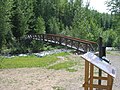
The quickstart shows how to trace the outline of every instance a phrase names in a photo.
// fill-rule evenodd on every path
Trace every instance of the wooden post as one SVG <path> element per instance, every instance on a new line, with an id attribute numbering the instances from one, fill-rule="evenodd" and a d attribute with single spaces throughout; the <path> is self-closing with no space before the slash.
<path id="1" fill-rule="evenodd" d="M 88 85 L 89 77 L 89 62 L 87 61 L 85 61 L 85 84 L 84 83 L 85 87 L 84 85 L 84 90 L 88 90 L 88 86 L 85 86 Z"/>
<path id="2" fill-rule="evenodd" d="M 102 56 L 106 56 L 106 47 L 104 45 L 102 48 Z"/>
<path id="3" fill-rule="evenodd" d="M 65 38 L 65 45 L 67 49 L 67 40 L 69 39 Z"/>
<path id="4" fill-rule="evenodd" d="M 62 39 L 63 38 L 59 37 L 59 45 L 61 45 Z"/>
<path id="5" fill-rule="evenodd" d="M 88 49 L 88 44 L 86 42 L 84 50 L 85 54 L 86 53 Z"/>
<path id="6" fill-rule="evenodd" d="M 107 85 L 107 87 L 108 85 L 107 90 L 112 90 L 113 81 L 113 77 L 109 75 L 108 76 Z"/>
<path id="7" fill-rule="evenodd" d="M 92 64 L 90 64 L 90 90 L 93 90 L 93 79 L 94 69 L 94 65 Z"/>
<path id="8" fill-rule="evenodd" d="M 79 50 L 79 46 L 80 42 L 78 42 L 77 49 L 77 53 Z"/>
<path id="9" fill-rule="evenodd" d="M 102 37 L 99 37 L 99 44 L 98 42 L 99 46 L 99 57 L 102 58 Z M 99 77 L 101 77 L 102 73 L 101 69 L 99 69 Z M 98 83 L 100 86 L 101 84 L 101 80 L 99 78 Z"/>
<path id="10" fill-rule="evenodd" d="M 58 42 L 56 40 L 56 36 L 54 36 L 54 43 Z"/>
<path id="11" fill-rule="evenodd" d="M 42 39 L 43 37 L 43 41 L 45 41 L 45 34 L 43 34 Z"/>
<path id="12" fill-rule="evenodd" d="M 73 40 L 71 40 L 71 49 L 73 45 Z"/>

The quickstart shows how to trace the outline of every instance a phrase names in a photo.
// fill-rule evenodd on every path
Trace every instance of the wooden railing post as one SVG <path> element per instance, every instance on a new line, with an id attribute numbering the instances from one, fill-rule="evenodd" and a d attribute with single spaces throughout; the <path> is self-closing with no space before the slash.
<path id="1" fill-rule="evenodd" d="M 62 39 L 63 38 L 59 37 L 59 45 L 61 45 Z"/>
<path id="2" fill-rule="evenodd" d="M 77 48 L 77 52 L 79 50 L 79 46 L 80 42 L 78 42 Z"/>
<path id="3" fill-rule="evenodd" d="M 73 45 L 73 40 L 71 40 L 71 49 Z"/>
<path id="4" fill-rule="evenodd" d="M 44 42 L 45 40 L 45 34 L 41 34 L 44 35 L 42 37 Z"/>
<path id="5" fill-rule="evenodd" d="M 39 39 L 41 40 L 41 33 L 39 36 L 40 38 Z"/>
<path id="6" fill-rule="evenodd" d="M 65 38 L 65 45 L 67 48 L 67 40 L 69 39 Z"/>
<path id="7" fill-rule="evenodd" d="M 54 36 L 54 41 L 56 44 L 57 41 L 56 36 Z"/>
<path id="8" fill-rule="evenodd" d="M 88 44 L 86 42 L 84 52 L 86 53 L 88 50 Z"/>
<path id="9" fill-rule="evenodd" d="M 52 36 L 50 36 L 50 40 L 52 41 Z"/>

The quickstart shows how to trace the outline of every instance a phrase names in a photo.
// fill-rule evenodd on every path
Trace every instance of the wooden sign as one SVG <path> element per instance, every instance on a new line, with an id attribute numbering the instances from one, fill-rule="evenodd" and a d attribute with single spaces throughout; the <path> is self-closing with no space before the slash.
<path id="1" fill-rule="evenodd" d="M 102 59 L 101 59 L 97 56 L 90 52 L 85 53 L 87 54 L 81 55 L 82 57 L 83 58 L 91 63 L 97 67 L 105 72 L 113 77 L 117 76 L 116 75 L 116 71 L 114 67 L 108 63 L 102 61 Z"/>

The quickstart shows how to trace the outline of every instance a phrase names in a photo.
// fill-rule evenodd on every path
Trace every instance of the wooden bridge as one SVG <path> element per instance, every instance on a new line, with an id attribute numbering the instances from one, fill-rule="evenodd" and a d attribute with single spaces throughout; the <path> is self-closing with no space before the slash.
<path id="1" fill-rule="evenodd" d="M 75 49 L 76 50 L 84 53 L 90 51 L 95 52 L 97 47 L 98 47 L 97 43 L 92 41 L 84 40 L 77 38 L 75 38 L 67 36 L 52 34 L 33 34 L 31 35 L 27 35 L 26 34 L 25 39 L 29 39 L 41 41 L 52 43 L 57 44 L 71 48 Z"/>

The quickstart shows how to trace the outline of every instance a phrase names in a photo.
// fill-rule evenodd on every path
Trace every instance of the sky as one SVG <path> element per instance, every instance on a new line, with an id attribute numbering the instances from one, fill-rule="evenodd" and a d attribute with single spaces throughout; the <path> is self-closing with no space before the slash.
<path id="1" fill-rule="evenodd" d="M 107 5 L 105 5 L 105 1 L 111 1 L 109 0 L 83 0 L 84 4 L 86 1 L 90 1 L 90 6 L 91 8 L 96 10 L 102 13 L 105 12 L 103 13 L 107 13 L 108 12 L 107 7 Z"/>

